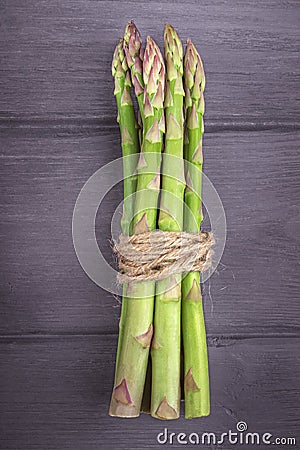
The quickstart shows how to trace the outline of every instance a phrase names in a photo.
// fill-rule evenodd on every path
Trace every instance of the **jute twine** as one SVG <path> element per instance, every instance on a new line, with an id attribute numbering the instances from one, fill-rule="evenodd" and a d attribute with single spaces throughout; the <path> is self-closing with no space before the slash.
<path id="1" fill-rule="evenodd" d="M 121 283 L 135 281 L 155 281 L 163 279 L 172 275 L 186 272 L 203 271 L 209 268 L 211 264 L 212 248 L 214 241 L 212 233 L 208 232 L 191 233 L 183 232 L 167 232 L 156 230 L 155 231 L 138 234 L 132 236 L 120 235 L 119 241 L 114 247 L 114 251 L 117 255 L 119 271 L 117 279 Z"/>

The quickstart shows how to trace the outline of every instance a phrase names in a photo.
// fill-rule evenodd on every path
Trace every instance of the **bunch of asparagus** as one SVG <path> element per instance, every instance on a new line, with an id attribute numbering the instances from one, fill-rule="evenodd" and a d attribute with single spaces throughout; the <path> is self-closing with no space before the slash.
<path id="1" fill-rule="evenodd" d="M 130 22 L 115 50 L 112 65 L 112 73 L 115 80 L 115 91 L 124 160 L 124 205 L 121 225 L 123 234 L 137 234 L 153 230 L 199 232 L 202 219 L 201 196 L 202 174 L 202 147 L 205 77 L 201 59 L 192 42 L 188 39 L 184 56 L 181 42 L 175 30 L 167 23 L 164 34 L 164 58 L 155 42 L 148 36 L 144 53 L 141 38 L 134 23 Z M 158 282 L 150 281 L 124 283 L 114 384 L 109 412 L 111 416 L 126 417 L 137 417 L 141 411 L 150 412 L 153 417 L 170 420 L 178 418 L 180 414 L 181 384 L 181 347 L 183 342 L 183 350 L 185 417 L 190 418 L 210 415 L 208 363 L 206 337 L 199 272 L 184 274 L 176 274 Z M 132 96 L 133 92 L 136 97 L 138 108 L 136 117 Z M 161 163 L 162 150 L 165 155 Z M 151 347 L 151 361 L 148 355 Z M 189 162 L 185 168 L 185 160 Z"/>

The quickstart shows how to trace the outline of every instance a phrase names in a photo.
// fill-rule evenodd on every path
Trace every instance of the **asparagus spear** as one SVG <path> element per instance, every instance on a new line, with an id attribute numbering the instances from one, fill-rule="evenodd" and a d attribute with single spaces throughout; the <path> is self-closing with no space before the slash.
<path id="1" fill-rule="evenodd" d="M 135 174 L 137 159 L 132 157 L 127 159 L 126 156 L 138 154 L 139 150 L 139 145 L 138 128 L 135 115 L 134 108 L 130 91 L 131 83 L 130 76 L 123 48 L 123 39 L 120 40 L 115 49 L 112 64 L 112 72 L 115 82 L 115 88 L 114 93 L 116 100 L 118 111 L 118 115 L 117 120 L 120 127 L 122 151 L 122 155 L 125 157 L 123 161 L 123 172 L 124 178 L 123 182 L 124 196 L 123 212 L 121 220 L 121 226 L 123 234 L 132 234 L 132 223 L 134 203 L 134 199 L 133 194 L 135 193 L 137 180 Z M 119 329 L 119 338 L 116 362 L 116 367 L 118 366 L 118 362 L 123 336 L 123 330 L 125 326 L 126 318 L 126 292 L 127 286 L 123 285 L 123 291 L 122 308 Z"/>
<path id="2" fill-rule="evenodd" d="M 116 47 L 113 58 L 112 67 L 112 74 L 115 80 L 115 87 L 114 94 L 116 98 L 118 113 L 117 121 L 119 122 L 121 137 L 122 152 L 123 156 L 133 155 L 139 153 L 139 146 L 138 129 L 130 90 L 131 84 L 130 76 L 123 48 L 123 40 L 121 39 Z M 134 200 L 132 194 L 134 194 L 136 189 L 136 175 L 135 177 L 136 162 L 136 158 L 124 158 L 123 162 L 124 164 L 123 171 L 124 179 L 123 183 L 124 191 L 124 205 L 121 223 L 123 234 L 131 234 L 131 223 L 133 216 Z"/>
<path id="3" fill-rule="evenodd" d="M 185 182 L 184 177 L 183 154 L 183 101 L 184 93 L 182 81 L 183 69 L 183 59 L 182 45 L 176 31 L 167 23 L 164 34 L 164 49 L 166 64 L 166 95 L 164 104 L 166 117 L 166 134 L 162 178 L 162 189 L 158 224 L 160 229 L 164 231 L 181 231 L 183 224 L 183 206 Z M 152 360 L 152 385 L 151 416 L 163 419 L 175 419 L 179 417 L 180 411 L 180 348 L 181 294 L 181 275 L 177 274 L 157 283 L 157 293 L 155 303 L 154 334 L 154 341 L 151 352 Z M 168 155 L 178 157 L 168 159 Z"/>
<path id="4" fill-rule="evenodd" d="M 115 385 L 112 396 L 110 410 L 110 415 L 122 417 L 135 417 L 139 415 L 153 330 L 153 317 L 155 282 L 132 283 L 128 284 L 126 295 L 126 318 L 123 322 L 124 327 L 121 339 L 115 378 Z M 160 183 L 160 164 L 163 134 L 163 109 L 165 69 L 163 59 L 159 49 L 152 39 L 148 36 L 143 65 L 143 74 L 145 86 L 143 109 L 144 113 L 144 125 L 142 149 L 137 169 L 138 177 L 134 211 L 133 232 L 136 234 L 156 229 L 157 205 Z"/>
<path id="5" fill-rule="evenodd" d="M 200 273 L 192 272 L 186 275 L 182 283 L 182 315 L 184 358 L 184 384 L 185 406 L 185 418 L 191 418 L 210 415 L 210 408 L 209 378 L 206 335 L 200 281 Z M 198 232 L 203 219 L 201 203 L 202 173 L 202 137 L 204 130 L 203 122 L 204 106 L 204 100 L 203 93 L 205 85 L 205 77 L 201 59 L 192 42 L 188 39 L 184 60 L 184 71 L 186 122 L 186 141 L 184 147 L 184 158 L 191 163 L 186 174 L 187 187 L 185 193 L 185 202 L 191 214 L 184 214 L 184 229 L 189 232 Z"/>

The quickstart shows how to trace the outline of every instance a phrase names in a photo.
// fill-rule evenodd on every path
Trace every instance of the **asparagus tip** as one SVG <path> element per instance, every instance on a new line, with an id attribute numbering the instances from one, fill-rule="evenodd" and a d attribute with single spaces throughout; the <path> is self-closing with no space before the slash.
<path id="1" fill-rule="evenodd" d="M 125 74 L 128 68 L 125 55 L 123 48 L 123 38 L 120 38 L 115 48 L 112 61 L 112 76 L 115 77 L 125 76 Z"/>
<path id="2" fill-rule="evenodd" d="M 127 62 L 129 67 L 132 68 L 132 66 L 136 65 L 136 72 L 140 72 L 138 64 L 143 58 L 142 42 L 140 34 L 136 26 L 132 20 L 127 23 L 124 34 L 123 43 L 124 50 L 126 55 Z"/>
<path id="3" fill-rule="evenodd" d="M 196 97 L 200 97 L 199 89 L 199 85 L 201 85 L 201 90 L 204 91 L 205 85 L 205 75 L 202 60 L 195 46 L 190 38 L 188 38 L 187 43 L 184 61 L 185 68 L 185 72 L 187 77 L 187 82 L 190 88 L 191 83 L 195 85 L 197 90 Z M 191 77 L 194 77 L 194 83 L 191 78 Z"/>
<path id="4" fill-rule="evenodd" d="M 160 81 L 161 84 L 162 92 L 164 92 L 165 78 L 165 69 L 164 60 L 162 56 L 161 52 L 158 46 L 153 39 L 149 36 L 147 36 L 146 45 L 144 56 L 143 67 L 143 74 L 145 85 L 147 85 L 147 92 L 152 93 L 156 92 L 156 87 Z"/>

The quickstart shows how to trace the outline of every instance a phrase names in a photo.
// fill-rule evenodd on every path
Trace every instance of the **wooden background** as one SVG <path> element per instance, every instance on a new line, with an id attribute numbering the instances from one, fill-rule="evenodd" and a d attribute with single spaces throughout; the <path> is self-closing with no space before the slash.
<path id="1" fill-rule="evenodd" d="M 189 1 L 169 0 L 134 2 L 83 0 L 0 0 L 0 75 L 1 221 L 0 418 L 0 450 L 67 449 L 77 450 L 159 448 L 155 436 L 166 426 L 174 432 L 225 432 L 240 420 L 246 421 L 251 432 L 269 432 L 276 436 L 296 436 L 299 429 L 299 174 L 299 82 L 297 65 L 299 57 L 299 3 L 295 1 Z M 107 417 L 112 384 L 120 308 L 118 300 L 95 285 L 84 273 L 78 262 L 72 245 L 71 224 L 74 203 L 83 184 L 97 169 L 120 155 L 119 131 L 115 120 L 116 111 L 110 67 L 113 49 L 127 22 L 133 17 L 144 38 L 149 33 L 161 46 L 164 22 L 168 21 L 176 27 L 183 40 L 191 36 L 202 54 L 207 75 L 206 104 L 205 171 L 219 192 L 227 215 L 228 237 L 225 252 L 217 272 L 203 288 L 209 345 L 212 399 L 212 414 L 208 418 L 189 421 L 183 419 L 167 424 L 144 415 L 135 421 Z M 109 225 L 115 206 L 123 197 L 120 186 L 110 194 L 98 216 L 97 234 L 109 258 Z M 230 444 L 217 448 L 229 449 Z"/>

